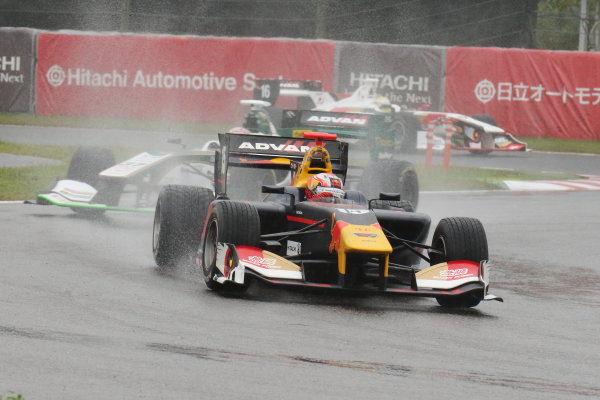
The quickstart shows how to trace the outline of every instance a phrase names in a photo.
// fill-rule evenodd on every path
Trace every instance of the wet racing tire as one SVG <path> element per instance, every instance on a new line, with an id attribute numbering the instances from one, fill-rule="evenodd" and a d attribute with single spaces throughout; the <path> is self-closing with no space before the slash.
<path id="1" fill-rule="evenodd" d="M 368 165 L 364 170 L 359 183 L 358 189 L 362 191 L 368 199 L 378 199 L 381 192 L 398 193 L 401 195 L 401 200 L 409 201 L 416 210 L 419 198 L 419 184 L 417 174 L 413 164 L 407 161 L 391 160 L 378 160 L 380 161 Z"/>
<path id="2" fill-rule="evenodd" d="M 193 260 L 199 247 L 202 230 L 209 206 L 214 197 L 213 193 L 210 189 L 199 187 L 179 185 L 166 185 L 160 191 L 155 210 L 153 230 L 153 238 L 152 245 L 155 262 L 161 268 L 173 268 L 180 265 L 193 265 Z"/>
<path id="3" fill-rule="evenodd" d="M 467 260 L 479 263 L 484 260 L 488 260 L 488 246 L 486 234 L 483 225 L 478 219 L 465 217 L 451 217 L 441 219 L 435 230 L 432 241 L 432 247 L 438 253 L 430 253 L 431 265 L 449 261 L 463 260 Z M 439 296 L 436 299 L 441 306 L 451 308 L 467 308 L 476 306 L 482 299 L 473 293 L 467 293 L 463 295 L 451 296 Z"/>
<path id="4" fill-rule="evenodd" d="M 70 162 L 67 173 L 67 179 L 74 180 L 86 183 L 96 188 L 100 178 L 99 173 L 115 164 L 115 159 L 111 150 L 105 148 L 92 146 L 85 146 L 77 149 L 73 155 Z"/>
<path id="5" fill-rule="evenodd" d="M 208 288 L 212 290 L 237 291 L 244 291 L 247 287 L 247 281 L 242 285 L 227 282 L 223 284 L 218 283 L 215 278 L 220 272 L 216 265 L 217 247 L 218 242 L 231 244 L 258 247 L 260 240 L 260 218 L 257 209 L 250 203 L 226 200 L 214 202 L 209 216 L 203 241 L 201 262 L 204 276 L 204 280 Z"/>
<path id="6" fill-rule="evenodd" d="M 240 200 L 244 200 L 257 201 L 261 200 L 261 189 L 263 185 L 276 185 L 282 177 L 279 171 L 262 169 L 248 168 L 236 168 L 231 170 L 231 173 L 227 185 L 227 193 L 230 198 Z"/>
<path id="7" fill-rule="evenodd" d="M 106 148 L 93 146 L 85 146 L 77 149 L 73 155 L 70 162 L 67 173 L 67 179 L 86 183 L 95 188 L 98 192 L 93 199 L 93 203 L 104 204 L 110 206 L 117 206 L 123 189 L 123 184 L 119 181 L 101 177 L 99 173 L 115 164 L 115 158 L 111 150 Z M 94 209 L 79 207 L 72 207 L 71 209 L 80 214 L 88 216 L 98 216 L 103 214 L 105 210 Z"/>
<path id="8" fill-rule="evenodd" d="M 418 131 L 422 128 L 418 118 L 410 112 L 400 111 L 396 116 L 392 126 L 393 126 L 395 138 L 395 150 L 398 152 L 408 154 L 415 153 L 417 150 L 417 145 Z"/>
<path id="9" fill-rule="evenodd" d="M 480 132 L 482 145 L 485 148 L 494 148 L 494 139 L 493 134 L 489 133 Z M 477 114 L 472 116 L 472 118 L 477 120 L 494 126 L 498 126 L 496 121 L 491 115 L 485 114 Z M 479 155 L 486 155 L 491 153 L 491 151 L 480 151 L 472 150 L 470 154 Z"/>

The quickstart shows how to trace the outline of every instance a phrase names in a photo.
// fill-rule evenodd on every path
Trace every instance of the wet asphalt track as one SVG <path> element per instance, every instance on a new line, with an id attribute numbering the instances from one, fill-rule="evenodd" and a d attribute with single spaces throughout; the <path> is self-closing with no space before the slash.
<path id="1" fill-rule="evenodd" d="M 598 242 L 600 227 L 600 192 L 534 193 L 488 192 L 483 193 L 423 194 L 419 208 L 436 221 L 445 216 L 471 216 L 481 218 L 487 231 L 493 265 L 493 292 L 505 298 L 506 303 L 484 303 L 472 310 L 449 312 L 438 307 L 434 300 L 393 297 L 358 297 L 294 293 L 258 286 L 244 298 L 224 297 L 206 290 L 194 270 L 159 273 L 150 255 L 152 215 L 111 213 L 99 220 L 84 219 L 66 209 L 20 204 L 0 204 L 0 224 L 2 228 L 0 278 L 0 395 L 22 394 L 25 399 L 102 399 L 111 398 L 156 399 L 305 399 L 309 398 L 336 399 L 461 398 L 486 399 L 594 399 L 600 397 L 600 343 L 597 332 L 600 325 L 600 274 Z"/>

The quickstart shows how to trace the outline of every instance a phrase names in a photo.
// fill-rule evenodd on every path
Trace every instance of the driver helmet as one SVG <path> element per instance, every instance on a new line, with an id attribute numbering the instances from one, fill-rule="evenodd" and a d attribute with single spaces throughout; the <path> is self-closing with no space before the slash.
<path id="1" fill-rule="evenodd" d="M 334 174 L 328 173 L 319 173 L 308 178 L 307 182 L 307 186 L 305 190 L 307 200 L 315 200 L 332 197 L 335 198 L 344 198 L 345 196 L 342 180 Z"/>

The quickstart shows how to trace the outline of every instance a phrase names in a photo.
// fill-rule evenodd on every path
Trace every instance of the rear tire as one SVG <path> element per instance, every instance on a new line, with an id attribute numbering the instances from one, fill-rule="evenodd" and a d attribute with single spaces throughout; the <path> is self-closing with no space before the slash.
<path id="1" fill-rule="evenodd" d="M 488 260 L 488 246 L 486 234 L 483 225 L 478 219 L 465 217 L 452 217 L 442 219 L 438 224 L 434 233 L 431 246 L 442 254 L 434 253 L 430 253 L 431 265 L 449 261 L 466 260 L 479 263 L 484 260 Z M 482 299 L 473 293 L 465 293 L 467 294 L 454 296 L 442 296 L 435 298 L 441 306 L 451 308 L 467 308 L 476 306 Z"/>
<path id="2" fill-rule="evenodd" d="M 377 162 L 369 165 L 365 168 L 360 180 L 358 188 L 363 192 L 368 199 L 378 199 L 380 192 L 400 193 L 402 199 L 410 202 L 416 211 L 419 198 L 419 185 L 417 173 L 412 163 L 407 161 L 389 160 L 381 160 Z"/>
<path id="3" fill-rule="evenodd" d="M 263 185 L 277 185 L 279 177 L 277 173 L 279 171 L 251 168 L 247 168 L 243 169 L 239 168 L 234 168 L 227 182 L 227 193 L 230 198 L 240 200 L 260 201 L 262 192 L 261 190 Z"/>
<path id="4" fill-rule="evenodd" d="M 167 185 L 162 188 L 156 205 L 153 229 L 153 253 L 156 264 L 162 268 L 173 268 L 179 265 L 192 265 L 194 257 L 198 249 L 203 226 L 209 206 L 214 197 L 213 193 L 210 189 L 198 187 L 179 185 Z"/>
<path id="5" fill-rule="evenodd" d="M 400 112 L 395 118 L 393 125 L 395 137 L 395 150 L 400 153 L 409 154 L 415 153 L 417 150 L 417 142 L 418 132 L 421 128 L 421 124 L 418 118 L 410 112 Z"/>
<path id="6" fill-rule="evenodd" d="M 213 280 L 220 272 L 216 265 L 216 247 L 218 242 L 231 244 L 258 247 L 260 240 L 260 218 L 257 209 L 250 203 L 231 201 L 219 201 L 214 203 L 207 224 L 202 247 L 202 258 L 201 258 L 204 280 L 208 288 L 212 290 L 243 291 L 247 288 L 247 283 L 240 285 L 231 283 L 223 285 Z"/>

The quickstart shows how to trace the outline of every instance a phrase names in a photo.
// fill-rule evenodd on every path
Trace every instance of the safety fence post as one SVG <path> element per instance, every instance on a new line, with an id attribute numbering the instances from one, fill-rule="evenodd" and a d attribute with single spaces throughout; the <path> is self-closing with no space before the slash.
<path id="1" fill-rule="evenodd" d="M 433 145 L 434 143 L 434 134 L 435 124 L 429 124 L 427 127 L 426 144 L 426 148 L 425 167 L 428 168 L 432 166 Z"/>
<path id="2" fill-rule="evenodd" d="M 443 169 L 448 171 L 450 163 L 450 158 L 452 142 L 452 136 L 454 129 L 453 125 L 446 120 L 443 125 L 445 130 L 444 148 L 443 165 Z"/>

